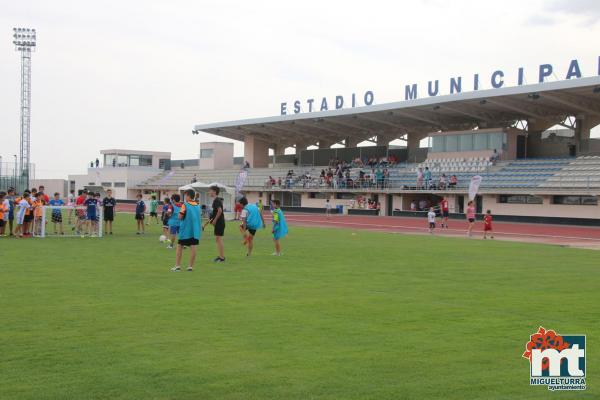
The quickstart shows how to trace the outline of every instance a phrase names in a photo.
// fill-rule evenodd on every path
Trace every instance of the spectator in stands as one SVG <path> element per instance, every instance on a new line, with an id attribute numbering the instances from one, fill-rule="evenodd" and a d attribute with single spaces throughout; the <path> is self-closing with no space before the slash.
<path id="1" fill-rule="evenodd" d="M 382 170 L 378 168 L 375 173 L 377 185 L 377 187 L 383 189 L 384 187 L 384 175 Z"/>
<path id="2" fill-rule="evenodd" d="M 418 190 L 422 188 L 423 186 L 423 169 L 419 167 L 417 171 L 417 178 L 416 189 Z"/>
<path id="3" fill-rule="evenodd" d="M 185 165 L 186 164 L 182 161 L 180 164 L 180 168 L 183 169 L 184 169 Z"/>
<path id="4" fill-rule="evenodd" d="M 457 179 L 456 175 L 452 175 L 450 178 L 448 186 L 450 187 L 448 188 L 455 188 L 457 184 Z"/>
<path id="5" fill-rule="evenodd" d="M 383 187 L 385 188 L 389 188 L 389 171 L 386 167 L 383 171 Z"/>
<path id="6" fill-rule="evenodd" d="M 424 175 L 425 187 L 426 189 L 430 189 L 431 187 L 431 183 L 432 177 L 431 172 L 428 167 L 425 167 L 425 170 L 423 174 Z"/>
<path id="7" fill-rule="evenodd" d="M 195 173 L 191 181 L 191 183 L 196 183 L 197 181 L 197 177 Z"/>
<path id="8" fill-rule="evenodd" d="M 95 167 L 98 168 L 100 163 L 99 159 L 97 158 L 96 157 L 95 163 Z"/>
<path id="9" fill-rule="evenodd" d="M 495 164 L 499 159 L 499 153 L 498 153 L 496 148 L 495 150 L 494 148 L 493 153 L 490 157 L 490 161 Z"/>
<path id="10" fill-rule="evenodd" d="M 419 211 L 423 211 L 427 209 L 428 204 L 427 200 L 423 199 L 422 198 L 419 202 Z"/>
<path id="11" fill-rule="evenodd" d="M 438 187 L 438 189 L 443 190 L 445 190 L 446 189 L 447 181 L 445 173 L 440 176 Z"/>
<path id="12" fill-rule="evenodd" d="M 278 188 L 279 187 L 283 186 L 282 185 L 282 179 L 280 176 L 277 181 Z"/>
<path id="13" fill-rule="evenodd" d="M 245 163 L 243 167 L 243 169 L 247 169 L 246 170 L 250 168 L 250 165 L 248 161 L 245 161 Z"/>
<path id="14" fill-rule="evenodd" d="M 116 158 L 113 158 L 112 162 L 112 166 L 113 168 L 116 167 Z"/>

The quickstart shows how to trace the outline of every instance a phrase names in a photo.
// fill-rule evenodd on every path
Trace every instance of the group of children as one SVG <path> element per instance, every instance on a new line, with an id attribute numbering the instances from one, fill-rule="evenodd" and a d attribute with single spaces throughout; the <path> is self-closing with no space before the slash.
<path id="1" fill-rule="evenodd" d="M 472 231 L 474 227 L 476 219 L 476 210 L 475 203 L 471 200 L 467 203 L 467 207 L 465 215 L 468 223 L 467 228 L 467 235 L 472 238 Z M 492 223 L 493 219 L 491 210 L 487 210 L 487 211 L 483 218 L 484 228 L 484 232 L 483 239 L 487 239 L 489 234 L 490 239 L 494 239 Z M 449 208 L 447 199 L 443 198 L 439 205 L 442 220 L 441 224 L 441 228 L 448 228 Z M 428 214 L 427 212 L 429 234 L 433 234 L 436 227 L 436 219 L 437 215 L 434 207 L 430 207 Z"/>
<path id="2" fill-rule="evenodd" d="M 85 190 L 80 191 L 79 195 L 76 199 L 72 189 L 68 196 L 66 205 L 58 192 L 51 198 L 44 193 L 44 187 L 40 185 L 39 189 L 25 190 L 22 195 L 17 196 L 14 188 L 10 188 L 5 192 L 0 192 L 0 236 L 11 236 L 23 238 L 40 235 L 48 222 L 53 223 L 53 233 L 57 235 L 64 235 L 63 218 L 63 207 L 68 206 L 68 223 L 78 235 L 95 235 L 99 227 L 99 208 L 104 209 L 104 217 L 105 229 L 108 234 L 112 234 L 112 222 L 114 218 L 114 209 L 116 202 L 112 195 L 111 190 L 107 190 L 107 196 L 101 201 L 100 194 Z M 44 221 L 44 206 L 51 207 L 50 221 Z M 76 221 L 72 224 L 73 215 Z"/>
<path id="3" fill-rule="evenodd" d="M 22 195 L 17 196 L 14 188 L 10 188 L 5 192 L 0 192 L 0 236 L 11 236 L 20 238 L 29 237 L 33 235 L 40 235 L 42 230 L 43 212 L 43 206 L 47 205 L 54 206 L 60 206 L 65 205 L 59 193 L 55 193 L 51 200 L 44 192 L 44 187 L 40 185 L 39 190 L 35 188 L 29 190 L 25 190 Z M 55 217 L 54 211 L 51 218 L 54 225 L 55 233 L 57 233 L 57 225 L 62 235 L 62 219 Z"/>
<path id="4" fill-rule="evenodd" d="M 183 202 L 179 194 L 175 194 L 164 200 L 163 205 L 161 219 L 163 223 L 163 235 L 168 238 L 168 248 L 172 248 L 177 241 L 175 266 L 171 268 L 172 273 L 182 271 L 181 266 L 183 251 L 186 247 L 190 249 L 190 256 L 187 271 L 193 271 L 198 245 L 203 232 L 208 225 L 212 225 L 218 254 L 212 261 L 219 263 L 225 262 L 223 237 L 225 233 L 225 220 L 223 200 L 219 195 L 221 189 L 217 186 L 210 186 L 208 193 L 213 200 L 212 210 L 206 222 L 202 225 L 202 209 L 197 202 L 195 190 L 191 189 L 185 192 Z M 246 247 L 247 256 L 251 256 L 254 245 L 254 238 L 258 230 L 266 227 L 261 205 L 250 203 L 243 197 L 238 201 L 242 208 L 240 215 L 241 222 L 240 229 L 243 236 L 242 244 Z M 280 202 L 275 199 L 272 203 L 272 216 L 273 227 L 272 232 L 275 249 L 274 256 L 282 256 L 280 240 L 288 234 L 288 228 L 284 215 L 280 207 Z"/>

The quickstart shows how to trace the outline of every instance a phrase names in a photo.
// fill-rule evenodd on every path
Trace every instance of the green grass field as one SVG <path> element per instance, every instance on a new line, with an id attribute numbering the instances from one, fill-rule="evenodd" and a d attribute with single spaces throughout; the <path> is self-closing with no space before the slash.
<path id="1" fill-rule="evenodd" d="M 132 215 L 119 215 L 114 236 L 101 239 L 0 239 L 0 400 L 11 399 L 499 399 L 600 398 L 600 252 L 554 246 L 390 234 L 348 230 L 292 228 L 281 258 L 271 257 L 272 245 L 267 230 L 258 233 L 254 257 L 246 260 L 237 228 L 229 223 L 226 241 L 227 264 L 212 264 L 215 251 L 212 233 L 204 233 L 195 272 L 169 273 L 175 254 L 158 242 L 159 229 L 153 225 L 146 236 L 136 237 Z M 544 387 L 529 387 L 529 363 L 521 357 L 526 341 L 539 325 L 565 333 L 587 334 L 587 391 L 583 393 L 551 393 Z"/>

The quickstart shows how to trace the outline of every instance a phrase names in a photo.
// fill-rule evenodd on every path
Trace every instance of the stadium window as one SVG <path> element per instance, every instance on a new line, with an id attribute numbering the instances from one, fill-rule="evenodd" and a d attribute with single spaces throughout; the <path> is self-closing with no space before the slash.
<path id="1" fill-rule="evenodd" d="M 543 204 L 543 198 L 539 196 L 527 195 L 500 195 L 498 198 L 498 203 L 513 204 Z"/>
<path id="2" fill-rule="evenodd" d="M 106 187 L 112 187 L 112 182 L 101 182 L 101 186 Z"/>
<path id="3" fill-rule="evenodd" d="M 473 150 L 473 135 L 471 134 L 465 134 L 461 135 L 458 135 L 459 139 L 459 151 L 469 151 Z"/>
<path id="4" fill-rule="evenodd" d="M 135 155 L 130 155 L 129 158 L 129 165 L 132 166 L 139 166 L 139 156 Z"/>
<path id="5" fill-rule="evenodd" d="M 292 192 L 291 194 L 292 206 L 299 207 L 301 206 L 301 194 L 299 193 Z"/>
<path id="6" fill-rule="evenodd" d="M 587 205 L 598 206 L 598 200 L 596 196 L 582 196 L 560 195 L 554 195 L 553 198 L 553 204 L 564 205 Z"/>
<path id="7" fill-rule="evenodd" d="M 215 149 L 201 149 L 200 152 L 200 158 L 213 158 L 214 150 Z"/>
<path id="8" fill-rule="evenodd" d="M 140 155 L 139 158 L 139 165 L 142 166 L 152 166 L 152 156 L 148 155 Z"/>
<path id="9" fill-rule="evenodd" d="M 104 166 L 112 166 L 113 162 L 114 159 L 116 164 L 116 156 L 114 155 L 105 155 L 104 158 Z"/>
<path id="10" fill-rule="evenodd" d="M 124 187 L 126 186 L 125 182 L 115 182 L 114 185 L 115 188 L 120 187 Z"/>
<path id="11" fill-rule="evenodd" d="M 335 194 L 336 199 L 347 200 L 351 200 L 355 199 L 356 195 L 353 193 L 340 192 Z"/>
<path id="12" fill-rule="evenodd" d="M 481 133 L 473 135 L 474 146 L 473 149 L 476 150 L 484 150 L 488 149 L 488 139 L 489 135 L 485 133 Z"/>
<path id="13" fill-rule="evenodd" d="M 458 151 L 458 135 L 448 135 L 445 142 L 445 144 L 446 142 L 445 151 L 450 152 L 454 152 Z"/>
<path id="14" fill-rule="evenodd" d="M 431 151 L 434 152 L 442 152 L 446 151 L 445 141 L 446 137 L 444 136 L 439 135 L 437 136 L 433 136 L 432 139 L 432 147 Z"/>
<path id="15" fill-rule="evenodd" d="M 594 196 L 581 196 L 581 204 L 584 205 L 592 205 L 597 206 L 598 204 L 598 197 Z"/>
<path id="16" fill-rule="evenodd" d="M 504 142 L 505 133 L 490 133 L 489 136 L 489 144 L 488 149 L 492 150 L 494 149 L 498 150 L 505 149 Z"/>

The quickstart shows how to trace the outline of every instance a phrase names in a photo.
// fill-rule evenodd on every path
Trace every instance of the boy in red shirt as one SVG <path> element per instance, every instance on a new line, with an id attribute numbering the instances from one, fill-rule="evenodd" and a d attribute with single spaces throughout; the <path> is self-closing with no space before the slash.
<path id="1" fill-rule="evenodd" d="M 493 219 L 491 214 L 491 210 L 487 210 L 487 211 L 483 219 L 484 223 L 484 234 L 483 239 L 487 239 L 488 232 L 490 235 L 491 240 L 495 237 L 493 236 L 492 221 Z"/>

